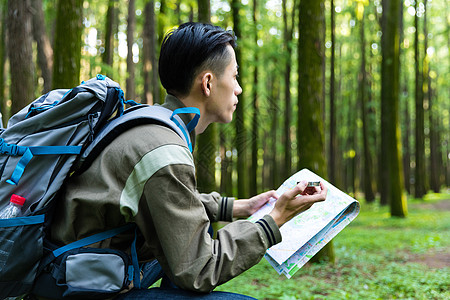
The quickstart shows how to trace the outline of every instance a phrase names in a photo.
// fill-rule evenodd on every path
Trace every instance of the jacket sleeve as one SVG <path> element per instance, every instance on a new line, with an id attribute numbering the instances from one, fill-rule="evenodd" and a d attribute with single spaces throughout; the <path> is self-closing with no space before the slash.
<path id="1" fill-rule="evenodd" d="M 202 292 L 210 292 L 217 286 L 229 280 L 258 263 L 268 248 L 282 240 L 278 227 L 269 215 L 255 223 L 243 220 L 230 223 L 218 231 L 216 239 L 212 239 L 208 233 L 210 222 L 207 205 L 203 197 L 196 190 L 194 164 L 186 160 L 174 160 L 160 167 L 145 184 L 141 202 L 144 201 L 151 216 L 152 224 L 144 224 L 143 220 L 138 222 L 138 226 L 154 226 L 153 230 L 140 230 L 149 234 L 143 238 L 156 240 L 156 257 L 162 266 L 164 271 L 173 282 L 180 288 Z M 174 146 L 170 149 L 176 157 L 188 149 L 180 146 Z"/>
<path id="2" fill-rule="evenodd" d="M 233 219 L 233 206 L 235 198 L 229 197 L 221 197 L 219 193 L 214 192 L 207 194 L 199 194 L 198 197 L 202 202 L 204 206 L 208 216 L 211 222 L 224 221 L 231 222 Z"/>

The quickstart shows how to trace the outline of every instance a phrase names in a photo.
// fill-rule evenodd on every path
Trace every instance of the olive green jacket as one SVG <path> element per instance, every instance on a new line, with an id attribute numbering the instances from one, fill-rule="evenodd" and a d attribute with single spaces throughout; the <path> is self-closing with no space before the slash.
<path id="1" fill-rule="evenodd" d="M 208 292 L 258 263 L 268 248 L 282 240 L 279 229 L 271 217 L 267 216 L 255 223 L 244 220 L 231 222 L 218 231 L 215 240 L 208 233 L 209 224 L 220 220 L 232 221 L 233 198 L 221 197 L 218 193 L 200 194 L 196 188 L 195 167 L 193 157 L 184 141 L 172 130 L 163 126 L 153 124 L 135 127 L 122 134 L 103 150 L 90 167 L 82 174 L 69 179 L 63 199 L 58 207 L 52 230 L 52 240 L 62 245 L 108 229 L 114 228 L 129 222 L 135 222 L 140 230 L 138 241 L 138 257 L 141 262 L 157 259 L 168 277 L 180 288 L 202 292 Z M 94 247 L 111 248 L 127 251 L 135 233 L 126 233 L 93 245 Z M 173 110 L 183 106 L 183 102 L 172 96 L 167 96 L 164 106 Z M 190 116 L 180 115 L 185 123 L 189 122 Z"/>

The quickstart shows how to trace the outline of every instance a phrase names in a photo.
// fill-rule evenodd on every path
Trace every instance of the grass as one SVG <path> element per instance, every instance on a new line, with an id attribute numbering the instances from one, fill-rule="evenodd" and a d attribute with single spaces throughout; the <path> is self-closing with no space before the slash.
<path id="1" fill-rule="evenodd" d="M 260 263 L 244 273 L 216 289 L 244 294 L 260 299 L 280 299 L 284 300 L 303 299 L 450 299 L 450 219 L 450 193 L 428 194 L 423 200 L 411 199 L 408 204 L 409 214 L 407 218 L 391 218 L 389 212 L 389 208 L 373 204 L 362 204 L 359 216 L 333 239 L 336 256 L 336 264 L 307 264 L 290 279 L 286 279 L 283 275 L 278 275 L 264 258 Z"/>

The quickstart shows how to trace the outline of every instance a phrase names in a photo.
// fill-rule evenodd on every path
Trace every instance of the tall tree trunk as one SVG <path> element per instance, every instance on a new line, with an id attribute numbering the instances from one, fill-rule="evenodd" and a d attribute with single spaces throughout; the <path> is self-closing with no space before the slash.
<path id="1" fill-rule="evenodd" d="M 285 100 L 284 121 L 283 136 L 284 152 L 283 173 L 282 178 L 287 178 L 291 175 L 292 169 L 291 165 L 292 165 L 291 129 L 292 117 L 291 113 L 292 107 L 290 90 L 291 86 L 290 79 L 291 75 L 292 41 L 292 35 L 295 22 L 296 0 L 293 1 L 292 17 L 291 24 L 288 24 L 288 19 L 287 0 L 282 0 L 283 22 L 283 43 L 284 45 L 286 58 L 284 76 L 284 94 Z"/>
<path id="2" fill-rule="evenodd" d="M 156 30 L 156 23 L 154 7 L 154 1 L 151 0 L 145 3 L 145 17 L 143 33 L 143 66 L 144 88 L 144 92 L 143 103 L 152 104 L 160 99 L 160 90 L 158 76 L 158 67 L 156 55 L 156 43 L 157 39 Z"/>
<path id="3" fill-rule="evenodd" d="M 156 45 L 161 45 L 165 34 L 166 32 L 166 25 L 168 22 L 167 6 L 166 1 L 168 0 L 160 0 L 159 2 L 160 4 L 159 13 L 157 16 L 157 30 L 158 44 Z M 164 102 L 166 93 L 162 86 L 160 85 L 159 99 L 154 99 L 155 103 L 162 103 Z M 157 47 L 158 52 L 156 53 L 159 53 L 159 47 Z"/>
<path id="4" fill-rule="evenodd" d="M 391 216 L 406 217 L 407 211 L 406 195 L 404 191 L 402 164 L 400 151 L 401 141 L 399 125 L 399 50 L 400 46 L 399 35 L 399 30 L 400 6 L 401 4 L 399 0 L 383 0 L 383 13 L 384 25 L 382 39 L 382 65 L 381 100 L 381 115 L 382 119 L 381 126 L 383 148 L 387 151 L 382 153 L 383 157 L 382 164 L 382 169 L 387 169 L 387 179 L 381 187 L 381 189 L 386 190 L 387 194 L 381 194 L 387 197 L 386 202 L 390 204 L 391 212 Z"/>
<path id="5" fill-rule="evenodd" d="M 16 113 L 34 99 L 34 67 L 32 47 L 32 25 L 31 2 L 27 0 L 20 1 L 8 0 L 8 31 L 10 39 L 8 44 L 9 50 L 11 81 L 11 99 L 12 103 L 11 110 L 11 115 Z"/>
<path id="6" fill-rule="evenodd" d="M 403 119 L 399 122 L 404 125 L 404 130 L 402 133 L 402 147 L 403 169 L 405 190 L 406 190 L 408 194 L 411 194 L 411 184 L 410 180 L 411 176 L 411 159 L 410 140 L 411 130 L 410 117 L 409 100 L 410 100 L 408 88 L 408 72 L 400 70 L 399 69 L 399 73 L 405 75 L 401 85 L 401 95 L 402 95 L 400 103 L 401 105 L 403 102 Z M 400 56 L 401 61 L 400 66 L 406 66 L 406 56 L 404 51 L 400 47 Z M 400 24 L 400 41 L 403 41 L 404 37 L 404 21 L 401 17 Z M 403 17 L 403 5 L 400 5 L 400 13 Z"/>
<path id="7" fill-rule="evenodd" d="M 136 24 L 135 0 L 129 0 L 128 13 L 127 39 L 127 47 L 128 51 L 127 56 L 127 71 L 128 75 L 126 81 L 126 99 L 135 99 L 135 65 L 133 59 L 133 53 L 134 35 Z"/>
<path id="8" fill-rule="evenodd" d="M 336 184 L 336 162 L 337 140 L 335 101 L 335 15 L 334 0 L 331 0 L 330 21 L 331 43 L 330 74 L 330 86 L 329 95 L 330 99 L 329 110 L 330 121 L 329 126 L 329 147 L 328 176 L 331 183 Z"/>
<path id="9" fill-rule="evenodd" d="M 218 142 L 217 125 L 213 123 L 209 125 L 207 129 L 197 137 L 197 178 L 199 191 L 204 192 L 209 192 L 216 189 L 215 174 L 215 159 Z M 210 18 L 209 20 L 210 12 L 201 10 L 210 10 L 209 0 L 198 0 L 199 11 L 199 22 L 206 23 L 210 23 Z M 200 19 L 201 17 L 205 19 Z"/>
<path id="10" fill-rule="evenodd" d="M 430 58 L 427 53 L 428 46 L 428 42 L 427 17 L 430 14 L 427 10 L 427 0 L 424 0 L 424 6 L 425 10 L 424 15 L 424 24 L 423 28 L 424 34 L 424 55 L 423 70 L 424 86 L 426 86 L 426 92 L 424 93 L 426 100 L 428 103 L 429 132 L 430 148 L 430 186 L 432 190 L 436 193 L 440 191 L 440 179 L 441 169 L 439 165 L 439 156 L 438 143 L 437 128 L 435 120 L 435 116 L 438 116 L 438 114 L 433 114 L 433 103 L 431 86 L 430 69 Z"/>
<path id="11" fill-rule="evenodd" d="M 7 100 L 5 88 L 6 68 L 5 68 L 7 56 L 7 39 L 6 35 L 7 29 L 7 14 L 8 16 L 7 0 L 2 0 L 0 3 L 1 10 L 0 17 L 0 127 L 6 127 L 9 114 L 9 108 L 7 105 Z"/>
<path id="12" fill-rule="evenodd" d="M 414 24 L 416 29 L 415 34 L 415 43 L 414 47 L 415 57 L 414 59 L 415 63 L 415 100 L 416 116 L 415 124 L 416 122 L 415 134 L 415 198 L 422 198 L 425 194 L 425 176 L 426 172 L 425 165 L 425 151 L 424 147 L 425 143 L 424 126 L 424 119 L 423 86 L 422 77 L 420 68 L 419 37 L 419 19 L 417 11 L 419 6 L 417 1 L 415 1 L 415 7 L 416 11 Z"/>
<path id="13" fill-rule="evenodd" d="M 54 53 L 53 88 L 70 88 L 80 84 L 80 71 L 81 49 L 83 0 L 59 0 L 58 5 L 56 31 Z"/>
<path id="14" fill-rule="evenodd" d="M 411 160 L 410 139 L 411 133 L 412 135 L 411 128 L 411 124 L 409 105 L 409 96 L 405 96 L 404 101 L 403 115 L 404 113 L 403 123 L 405 127 L 402 144 L 403 148 L 403 163 L 405 187 L 406 190 L 410 195 L 411 191 L 411 186 L 410 182 L 411 174 L 411 170 L 410 166 Z M 407 72 L 403 72 L 405 77 L 403 81 L 404 86 L 403 89 L 403 94 L 408 94 L 408 81 Z"/>
<path id="15" fill-rule="evenodd" d="M 323 177 L 327 176 L 324 148 L 324 123 L 322 118 L 323 102 L 323 74 L 325 29 L 324 22 L 324 0 L 316 1 L 300 1 L 299 10 L 299 20 L 298 61 L 298 91 L 302 91 L 298 97 L 297 141 L 298 145 L 299 169 L 303 168 L 307 168 L 319 175 Z M 331 262 L 335 262 L 333 243 L 328 243 L 314 258 L 315 261 L 325 259 Z"/>
<path id="16" fill-rule="evenodd" d="M 235 114 L 236 116 L 235 120 L 236 132 L 236 148 L 238 153 L 237 162 L 238 184 L 238 198 L 248 198 L 249 194 L 248 189 L 248 176 L 247 143 L 247 131 L 244 122 L 244 109 L 246 109 L 246 97 L 241 94 Z M 234 31 L 238 40 L 242 39 L 241 26 L 241 18 L 239 14 L 241 4 L 239 0 L 231 0 L 231 5 L 234 28 Z M 245 75 L 245 67 L 241 66 L 245 63 L 242 60 L 241 48 L 236 48 L 236 58 L 238 63 L 241 67 L 239 71 L 241 80 Z"/>
<path id="17" fill-rule="evenodd" d="M 52 84 L 53 58 L 53 50 L 48 36 L 46 31 L 44 13 L 42 5 L 42 0 L 32 0 L 33 16 L 33 35 L 35 40 L 37 44 L 37 59 L 39 66 L 41 70 L 41 74 L 44 80 L 44 88 L 43 92 L 45 93 L 51 90 Z"/>
<path id="18" fill-rule="evenodd" d="M 199 22 L 208 23 L 210 23 L 211 16 L 210 9 L 210 0 L 198 0 L 198 16 Z"/>
<path id="19" fill-rule="evenodd" d="M 250 181 L 250 195 L 256 195 L 258 190 L 258 149 L 259 139 L 258 108 L 258 52 L 259 50 L 257 46 L 254 52 L 254 61 L 255 65 L 253 75 L 252 99 L 253 99 L 252 105 L 253 107 L 252 123 L 251 136 L 251 158 Z M 253 0 L 253 15 L 254 37 L 254 45 L 257 45 L 258 40 L 257 17 L 257 0 Z"/>
<path id="20" fill-rule="evenodd" d="M 227 127 L 223 126 L 220 129 L 220 144 L 221 166 L 221 171 L 220 190 L 221 194 L 229 195 L 233 195 L 233 182 L 232 178 L 233 160 L 232 149 L 229 147 L 226 128 Z"/>
<path id="21" fill-rule="evenodd" d="M 365 11 L 364 4 L 358 1 L 358 5 L 362 5 L 362 16 L 358 16 L 360 19 L 360 32 L 361 54 L 361 61 L 359 77 L 359 100 L 361 107 L 362 127 L 364 160 L 363 171 L 363 184 L 365 197 L 366 201 L 371 202 L 375 200 L 372 183 L 373 181 L 372 173 L 373 169 L 372 164 L 372 157 L 370 152 L 369 139 L 369 130 L 367 104 L 367 90 L 366 54 L 365 51 L 366 46 L 365 35 L 365 17 L 364 19 Z"/>
<path id="22" fill-rule="evenodd" d="M 279 143 L 279 140 L 277 134 L 279 126 L 279 115 L 281 112 L 278 102 L 278 99 L 280 99 L 280 90 L 278 78 L 277 76 L 270 76 L 269 92 L 270 94 L 270 111 L 272 116 L 271 119 L 271 128 L 270 132 L 274 135 L 271 141 L 271 157 L 272 167 L 270 171 L 271 180 L 266 188 L 273 188 L 279 186 L 286 177 L 281 176 L 281 174 L 278 159 L 278 152 L 277 148 Z M 275 65 L 278 65 L 278 61 L 274 61 Z"/>
<path id="23" fill-rule="evenodd" d="M 102 60 L 103 64 L 102 69 L 102 73 L 108 75 L 106 76 L 112 77 L 113 56 L 114 54 L 114 24 L 117 12 L 116 5 L 116 0 L 108 0 L 108 8 L 106 17 L 105 30 L 105 43 L 104 52 L 102 56 Z"/>

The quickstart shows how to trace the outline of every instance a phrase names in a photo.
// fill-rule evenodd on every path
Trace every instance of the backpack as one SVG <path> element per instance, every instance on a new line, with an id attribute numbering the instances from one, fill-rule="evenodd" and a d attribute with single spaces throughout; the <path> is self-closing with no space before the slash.
<path id="1" fill-rule="evenodd" d="M 0 219 L 0 298 L 25 295 L 31 291 L 38 275 L 50 265 L 56 265 L 63 270 L 57 274 L 53 270 L 52 275 L 56 281 L 63 297 L 95 297 L 99 299 L 116 294 L 132 282 L 136 286 L 140 285 L 139 268 L 134 241 L 131 246 L 131 259 L 125 254 L 109 249 L 87 249 L 88 245 L 114 236 L 128 230 L 137 230 L 133 223 L 117 228 L 102 232 L 59 248 L 52 248 L 46 238 L 46 233 L 50 227 L 58 194 L 66 179 L 87 169 L 104 147 L 120 134 L 132 127 L 143 124 L 159 124 L 171 128 L 183 139 L 192 151 L 192 147 L 189 135 L 197 123 L 200 111 L 196 108 L 182 108 L 172 111 L 162 107 L 139 104 L 124 110 L 124 94 L 119 85 L 104 75 L 97 76 L 70 90 L 62 89 L 54 90 L 40 97 L 10 118 L 6 129 L 0 128 L 0 212 L 9 204 L 10 197 L 14 194 L 24 197 L 26 200 L 19 217 L 8 219 Z M 101 279 L 94 269 L 89 275 L 96 280 L 98 288 L 86 287 L 86 270 L 80 271 L 79 267 L 84 263 L 89 266 L 91 259 L 98 262 L 99 257 L 106 257 L 111 270 L 101 270 Z M 197 116 L 186 126 L 178 115 L 184 113 L 193 113 Z"/>

